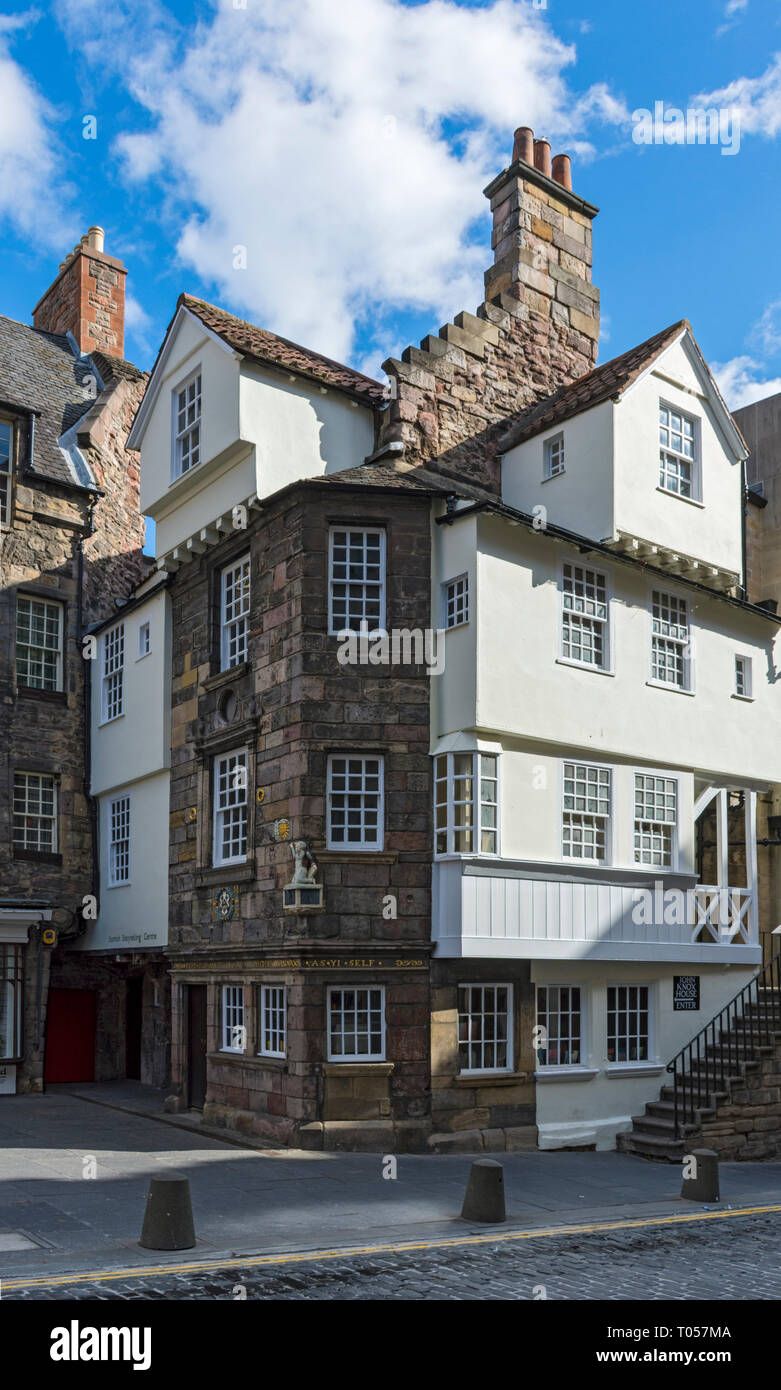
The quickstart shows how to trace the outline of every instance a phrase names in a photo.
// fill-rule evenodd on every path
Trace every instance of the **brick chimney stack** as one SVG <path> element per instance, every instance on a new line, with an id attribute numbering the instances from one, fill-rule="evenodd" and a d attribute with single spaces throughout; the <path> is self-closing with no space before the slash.
<path id="1" fill-rule="evenodd" d="M 125 281 L 127 272 L 124 263 L 104 253 L 104 229 L 93 225 L 61 265 L 57 277 L 33 309 L 33 327 L 59 334 L 72 333 L 82 353 L 98 350 L 109 356 L 120 358 L 124 356 Z"/>

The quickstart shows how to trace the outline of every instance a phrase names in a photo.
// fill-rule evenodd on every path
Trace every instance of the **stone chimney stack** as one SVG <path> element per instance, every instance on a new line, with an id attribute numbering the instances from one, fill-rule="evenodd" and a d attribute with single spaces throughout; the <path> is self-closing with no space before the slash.
<path id="1" fill-rule="evenodd" d="M 474 313 L 461 312 L 449 323 L 383 365 L 390 379 L 389 403 L 379 424 L 380 450 L 393 443 L 396 468 L 425 467 L 499 491 L 502 483 L 495 440 L 508 421 L 557 389 L 588 373 L 596 363 L 599 328 L 599 292 L 591 284 L 592 222 L 598 209 L 573 193 L 570 160 L 566 154 L 551 155 L 550 143 L 525 126 L 515 131 L 511 164 L 485 189 L 493 214 L 493 263 L 485 274 L 485 300 Z"/>
<path id="2" fill-rule="evenodd" d="M 127 272 L 124 263 L 104 253 L 104 229 L 93 225 L 61 265 L 57 277 L 35 306 L 33 313 L 33 327 L 59 334 L 71 333 L 83 354 L 96 350 L 121 359 L 124 355 L 125 279 Z"/>

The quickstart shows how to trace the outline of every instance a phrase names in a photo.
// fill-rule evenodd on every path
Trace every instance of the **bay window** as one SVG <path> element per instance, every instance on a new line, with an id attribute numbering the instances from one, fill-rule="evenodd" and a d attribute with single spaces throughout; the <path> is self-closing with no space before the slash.
<path id="1" fill-rule="evenodd" d="M 434 762 L 435 798 L 435 851 L 438 855 L 451 854 L 480 854 L 495 855 L 499 854 L 498 759 L 497 754 L 474 751 L 436 755 Z"/>

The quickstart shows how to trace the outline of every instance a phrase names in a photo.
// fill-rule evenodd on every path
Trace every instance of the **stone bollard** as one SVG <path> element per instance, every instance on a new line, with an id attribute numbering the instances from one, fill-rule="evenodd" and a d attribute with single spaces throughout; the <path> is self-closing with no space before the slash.
<path id="1" fill-rule="evenodd" d="M 139 1243 L 142 1247 L 155 1250 L 181 1250 L 193 1248 L 196 1244 L 188 1178 L 182 1174 L 172 1173 L 165 1176 L 151 1177 L 144 1218 L 142 1233 Z"/>
<path id="2" fill-rule="evenodd" d="M 506 1220 L 502 1164 L 492 1159 L 478 1159 L 472 1165 L 461 1214 L 463 1220 L 493 1223 Z"/>
<path id="3" fill-rule="evenodd" d="M 713 1150 L 697 1149 L 686 1155 L 683 1161 L 683 1177 L 681 1197 L 689 1200 L 701 1202 L 719 1201 L 719 1179 L 717 1154 Z"/>

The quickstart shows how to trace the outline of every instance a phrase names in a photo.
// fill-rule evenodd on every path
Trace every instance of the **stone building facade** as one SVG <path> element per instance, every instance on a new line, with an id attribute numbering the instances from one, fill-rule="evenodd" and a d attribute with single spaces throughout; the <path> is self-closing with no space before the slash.
<path id="1" fill-rule="evenodd" d="M 144 523 L 138 508 L 138 467 L 123 446 L 145 379 L 123 356 L 124 266 L 102 253 L 102 232 L 93 228 L 62 266 L 54 286 L 36 308 L 34 328 L 0 317 L 0 689 L 0 949 L 3 963 L 0 984 L 0 1091 L 41 1090 L 45 1075 L 57 1076 L 62 1065 L 95 1068 L 95 1054 L 112 1055 L 103 1045 L 114 1028 L 115 1006 L 108 981 L 93 1017 L 83 1020 L 97 986 L 74 973 L 67 947 L 85 930 L 84 903 L 98 901 L 94 818 L 85 777 L 89 750 L 84 708 L 91 671 L 83 654 L 83 632 L 133 587 L 143 572 Z M 110 313 L 103 312 L 104 290 L 91 290 L 105 269 L 112 284 Z M 55 1034 L 46 1048 L 50 1000 L 56 1015 Z M 78 1032 L 81 1058 L 63 1056 Z M 123 1074 L 123 1059 L 112 1073 Z"/>

